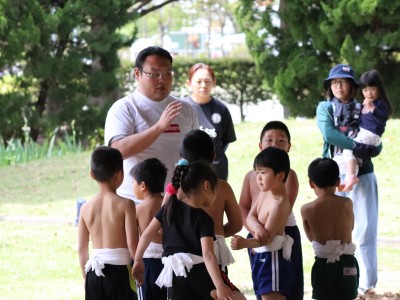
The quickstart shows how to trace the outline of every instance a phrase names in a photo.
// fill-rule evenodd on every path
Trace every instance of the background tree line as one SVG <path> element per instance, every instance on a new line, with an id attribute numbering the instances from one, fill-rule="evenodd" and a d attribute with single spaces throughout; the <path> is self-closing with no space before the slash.
<path id="1" fill-rule="evenodd" d="M 316 105 L 324 98 L 322 83 L 327 76 L 330 68 L 335 64 L 344 63 L 350 64 L 356 71 L 357 76 L 370 69 L 378 69 L 382 75 L 392 103 L 395 109 L 394 117 L 399 117 L 400 94 L 399 76 L 400 66 L 400 2 L 388 0 L 297 0 L 265 1 L 239 0 L 237 12 L 237 19 L 246 35 L 247 44 L 261 74 L 265 82 L 277 95 L 283 105 L 289 108 L 293 116 L 300 115 L 311 117 L 315 116 Z"/>
<path id="2" fill-rule="evenodd" d="M 255 63 L 250 60 L 232 59 L 207 60 L 208 54 L 193 60 L 176 59 L 174 65 L 176 69 L 175 92 L 182 95 L 188 68 L 194 62 L 203 61 L 212 65 L 216 71 L 219 87 L 216 92 L 223 100 L 240 105 L 244 117 L 243 109 L 245 102 L 269 99 L 272 92 L 277 95 L 283 105 L 290 109 L 291 115 L 314 116 L 317 103 L 323 99 L 322 82 L 331 66 L 343 62 L 351 64 L 359 75 L 365 70 L 376 68 L 382 73 L 395 109 L 398 105 L 400 90 L 397 80 L 400 43 L 399 20 L 400 4 L 395 1 L 361 0 L 320 1 L 307 0 L 277 1 L 252 1 L 248 0 L 230 1 L 181 1 L 175 0 L 153 1 L 115 0 L 110 1 L 76 0 L 41 1 L 37 0 L 0 0 L 0 134 L 6 140 L 12 137 L 22 136 L 27 128 L 32 139 L 37 140 L 39 136 L 48 137 L 56 127 L 70 124 L 74 121 L 76 131 L 83 140 L 99 139 L 108 107 L 131 88 L 133 83 L 130 73 L 132 66 L 121 66 L 118 50 L 131 44 L 143 30 L 152 28 L 161 32 L 181 26 L 184 21 L 199 18 L 222 24 L 229 18 L 246 33 L 247 43 Z M 146 17 L 148 21 L 145 29 L 143 21 Z M 395 116 L 400 115 L 396 109 Z"/>

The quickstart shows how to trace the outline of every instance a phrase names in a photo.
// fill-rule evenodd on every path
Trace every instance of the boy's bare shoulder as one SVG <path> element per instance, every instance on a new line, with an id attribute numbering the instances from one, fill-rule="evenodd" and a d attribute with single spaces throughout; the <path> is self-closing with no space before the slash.
<path id="1" fill-rule="evenodd" d="M 295 170 L 291 169 L 290 169 L 289 173 L 289 177 L 291 174 L 291 176 L 295 176 L 297 179 L 297 174 Z"/>
<path id="2" fill-rule="evenodd" d="M 257 174 L 256 173 L 254 170 L 249 170 L 244 177 L 244 181 L 250 181 L 252 178 L 253 177 Z"/>
<path id="3" fill-rule="evenodd" d="M 353 202 L 350 198 L 342 196 L 336 195 L 335 194 L 336 200 L 337 200 L 342 202 L 344 206 L 349 207 L 351 207 L 351 210 L 353 206 Z"/>
<path id="4" fill-rule="evenodd" d="M 122 197 L 115 193 L 109 193 L 105 196 L 106 198 L 105 200 L 109 202 L 109 205 L 115 209 L 122 210 L 130 210 L 135 209 L 135 205 L 134 201 L 124 197 Z"/>
<path id="5" fill-rule="evenodd" d="M 227 181 L 220 179 L 218 179 L 217 191 L 220 192 L 225 193 L 223 192 L 228 192 L 232 191 L 232 187 L 231 186 Z"/>
<path id="6" fill-rule="evenodd" d="M 329 203 L 334 203 L 336 205 L 342 206 L 346 206 L 352 208 L 353 204 L 352 200 L 350 198 L 333 194 L 334 195 L 325 196 L 321 196 L 310 202 L 303 204 L 301 208 L 301 212 L 309 210 L 320 207 L 328 206 L 331 204 Z"/>
<path id="7" fill-rule="evenodd" d="M 144 200 L 141 204 L 136 207 L 136 211 L 138 212 L 143 211 L 158 211 L 158 208 L 159 210 L 162 204 L 163 198 L 164 197 L 159 197 L 161 198 L 156 198 L 148 199 Z"/>

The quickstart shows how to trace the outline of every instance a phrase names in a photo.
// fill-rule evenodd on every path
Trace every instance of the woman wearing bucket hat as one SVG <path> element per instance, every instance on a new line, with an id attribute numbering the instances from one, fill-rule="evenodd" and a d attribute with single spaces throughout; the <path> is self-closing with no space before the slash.
<path id="1" fill-rule="evenodd" d="M 355 78 L 354 71 L 350 65 L 338 64 L 331 69 L 328 76 L 323 83 L 326 92 L 327 100 L 319 103 L 317 110 L 317 124 L 324 138 L 323 156 L 332 158 L 338 163 L 342 180 L 346 173 L 346 164 L 343 154 L 343 149 L 353 150 L 355 156 L 362 159 L 364 163 L 359 167 L 358 178 L 359 182 L 348 192 L 337 192 L 343 196 L 347 196 L 353 200 L 353 208 L 355 219 L 355 226 L 353 236 L 357 249 L 356 254 L 360 269 L 359 288 L 360 293 L 367 293 L 376 286 L 377 280 L 377 234 L 378 212 L 378 196 L 377 183 L 371 158 L 378 155 L 382 149 L 382 145 L 376 146 L 358 143 L 353 140 L 359 129 L 359 118 L 362 107 L 355 98 L 359 84 Z"/>

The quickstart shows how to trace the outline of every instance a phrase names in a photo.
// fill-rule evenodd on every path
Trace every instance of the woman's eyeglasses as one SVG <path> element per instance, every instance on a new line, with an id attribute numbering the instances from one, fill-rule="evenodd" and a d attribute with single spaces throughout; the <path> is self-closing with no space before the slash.
<path id="1" fill-rule="evenodd" d="M 349 81 L 345 79 L 340 79 L 338 80 L 332 80 L 331 82 L 331 86 L 337 87 L 342 86 L 349 84 Z"/>

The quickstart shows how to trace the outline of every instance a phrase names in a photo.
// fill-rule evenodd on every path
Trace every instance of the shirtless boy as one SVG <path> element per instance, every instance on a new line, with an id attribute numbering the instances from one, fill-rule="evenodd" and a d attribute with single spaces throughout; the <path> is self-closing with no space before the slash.
<path id="1" fill-rule="evenodd" d="M 167 169 L 163 163 L 157 158 L 150 158 L 140 162 L 129 172 L 133 179 L 133 192 L 136 198 L 143 202 L 136 206 L 139 235 L 141 235 L 148 226 L 162 205 L 164 186 L 167 174 Z M 141 289 L 143 300 L 162 299 L 167 299 L 167 290 L 159 287 L 155 283 L 163 268 L 162 259 L 163 248 L 162 245 L 162 237 L 161 233 L 157 233 L 153 238 L 145 252 L 143 257 L 145 268 L 145 283 L 138 289 Z"/>
<path id="2" fill-rule="evenodd" d="M 301 240 L 300 232 L 296 222 L 295 216 L 292 210 L 286 224 L 285 233 L 292 237 L 294 241 L 291 257 L 291 261 L 293 265 L 295 277 L 294 285 L 292 291 L 286 298 L 288 300 L 302 300 L 304 295 L 304 286 L 303 263 Z M 260 151 L 268 147 L 275 147 L 284 150 L 289 153 L 291 146 L 291 136 L 288 127 L 281 121 L 274 120 L 267 123 L 262 130 L 260 136 L 259 147 Z M 255 203 L 260 193 L 260 189 L 257 184 L 256 175 L 256 171 L 252 170 L 245 175 L 243 182 L 239 203 L 239 205 L 246 230 L 250 230 L 245 221 L 251 208 Z M 299 184 L 296 172 L 291 168 L 288 177 L 285 183 L 286 190 L 292 209 L 295 203 L 298 194 Z M 252 263 L 252 254 L 250 250 L 249 254 L 250 264 Z M 251 232 L 247 237 L 252 237 Z"/>
<path id="3" fill-rule="evenodd" d="M 136 288 L 131 272 L 130 263 L 135 254 L 138 241 L 138 235 L 135 205 L 133 201 L 116 195 L 116 190 L 121 184 L 123 180 L 123 161 L 121 153 L 116 149 L 103 146 L 93 151 L 91 159 L 91 175 L 98 183 L 99 189 L 96 195 L 81 208 L 78 231 L 78 247 L 79 261 L 83 277 L 85 281 L 85 289 L 86 299 L 137 299 Z M 89 260 L 89 238 L 92 242 L 93 250 Z"/>
<path id="4" fill-rule="evenodd" d="M 302 206 L 301 213 L 305 232 L 308 238 L 312 243 L 315 254 L 315 261 L 311 273 L 313 291 L 312 296 L 313 299 L 355 299 L 357 296 L 357 292 L 359 280 L 359 269 L 357 261 L 354 255 L 355 250 L 355 246 L 352 242 L 352 232 L 354 225 L 353 203 L 350 198 L 335 195 L 336 188 L 338 187 L 340 182 L 338 165 L 334 160 L 327 158 L 317 158 L 309 164 L 308 173 L 310 186 L 314 189 L 317 199 Z"/>
<path id="5" fill-rule="evenodd" d="M 246 220 L 247 225 L 254 234 L 254 238 L 245 239 L 236 235 L 232 236 L 231 245 L 232 249 L 236 250 L 246 248 L 252 248 L 255 253 L 252 260 L 252 277 L 255 294 L 263 300 L 270 299 L 284 299 L 291 291 L 293 287 L 293 267 L 290 261 L 291 250 L 293 243 L 293 239 L 284 233 L 285 226 L 289 215 L 291 211 L 291 206 L 287 194 L 285 183 L 290 170 L 290 162 L 287 152 L 278 148 L 270 147 L 261 151 L 256 157 L 254 161 L 254 168 L 257 174 L 256 181 L 261 191 L 255 204 L 251 208 Z"/>

